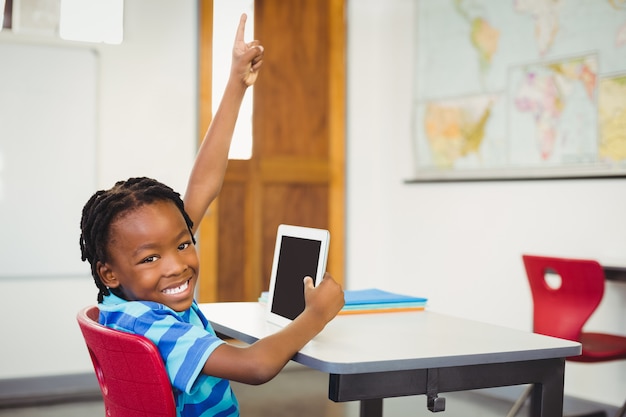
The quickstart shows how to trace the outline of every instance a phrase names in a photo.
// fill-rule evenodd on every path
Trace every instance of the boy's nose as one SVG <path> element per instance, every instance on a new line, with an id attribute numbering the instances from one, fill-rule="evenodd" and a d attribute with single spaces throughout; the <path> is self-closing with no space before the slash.
<path id="1" fill-rule="evenodd" d="M 177 276 L 186 271 L 188 266 L 186 262 L 181 257 L 177 256 L 172 256 L 167 258 L 166 262 L 163 262 L 164 269 L 163 270 L 163 275 L 168 276 Z"/>

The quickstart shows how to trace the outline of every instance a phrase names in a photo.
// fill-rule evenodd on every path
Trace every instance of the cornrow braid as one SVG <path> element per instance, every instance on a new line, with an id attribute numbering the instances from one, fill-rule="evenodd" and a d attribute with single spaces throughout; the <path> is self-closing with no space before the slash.
<path id="1" fill-rule="evenodd" d="M 97 299 L 100 304 L 103 300 L 104 296 L 109 295 L 110 291 L 100 279 L 97 269 L 98 262 L 103 263 L 108 260 L 107 247 L 110 236 L 110 226 L 121 214 L 129 212 L 145 205 L 160 201 L 172 201 L 182 214 L 195 244 L 195 239 L 192 233 L 193 223 L 184 208 L 184 204 L 179 194 L 166 185 L 148 177 L 138 177 L 118 182 L 110 189 L 97 191 L 87 202 L 83 208 L 80 226 L 81 230 L 80 241 L 81 259 L 90 263 L 92 276 L 99 291 Z"/>

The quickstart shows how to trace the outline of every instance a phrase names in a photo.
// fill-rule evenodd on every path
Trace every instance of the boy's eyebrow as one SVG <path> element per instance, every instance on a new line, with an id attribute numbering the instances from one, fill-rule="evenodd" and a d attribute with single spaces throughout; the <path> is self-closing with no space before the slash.
<path id="1" fill-rule="evenodd" d="M 140 245 L 134 252 L 133 250 L 133 255 L 137 255 L 143 251 L 158 247 L 160 243 L 161 242 L 150 242 Z M 189 236 L 190 234 L 189 230 L 185 228 L 186 229 L 181 229 L 180 233 L 173 239 L 177 241 L 181 239 L 186 236 Z"/>

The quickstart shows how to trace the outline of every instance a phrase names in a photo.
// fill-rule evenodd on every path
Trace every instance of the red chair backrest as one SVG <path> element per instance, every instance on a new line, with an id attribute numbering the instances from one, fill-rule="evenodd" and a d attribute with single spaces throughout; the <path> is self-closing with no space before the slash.
<path id="1" fill-rule="evenodd" d="M 594 260 L 558 258 L 528 255 L 523 255 L 523 260 L 527 274 L 533 298 L 533 332 L 575 341 L 579 341 L 583 326 L 598 306 L 603 296 L 605 281 L 604 272 L 600 264 Z M 560 287 L 552 288 L 546 281 L 546 273 L 557 273 L 561 277 Z"/>
<path id="2" fill-rule="evenodd" d="M 172 388 L 163 361 L 156 346 L 145 337 L 108 328 L 98 323 L 99 310 L 97 306 L 83 308 L 77 315 L 77 320 L 88 348 L 94 368 L 102 393 L 107 417 L 140 417 L 176 416 L 176 409 Z"/>

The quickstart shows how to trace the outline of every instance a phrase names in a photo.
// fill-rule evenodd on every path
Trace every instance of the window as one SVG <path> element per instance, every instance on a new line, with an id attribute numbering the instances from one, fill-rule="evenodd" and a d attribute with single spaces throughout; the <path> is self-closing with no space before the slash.
<path id="1" fill-rule="evenodd" d="M 216 110 L 224 90 L 230 71 L 232 52 L 232 47 L 237 27 L 241 13 L 246 13 L 248 17 L 246 24 L 245 41 L 253 40 L 254 0 L 214 0 L 213 45 L 212 109 Z M 243 101 L 235 129 L 228 159 L 250 159 L 252 155 L 252 106 L 253 86 L 246 94 Z"/>
<path id="2" fill-rule="evenodd" d="M 109 44 L 120 44 L 123 39 L 123 9 L 124 5 L 123 0 L 61 0 L 59 34 L 62 39 L 89 42 L 101 42 Z"/>
<path id="3" fill-rule="evenodd" d="M 122 42 L 123 36 L 123 14 L 124 0 L 0 0 L 0 5 L 3 11 L 1 28 L 15 33 L 27 35 L 59 37 L 65 40 L 101 43 L 118 44 Z"/>

